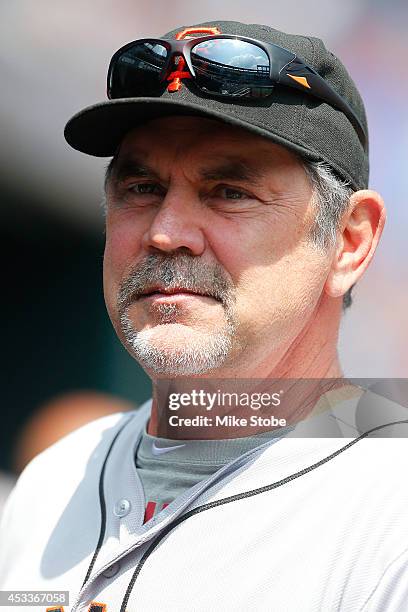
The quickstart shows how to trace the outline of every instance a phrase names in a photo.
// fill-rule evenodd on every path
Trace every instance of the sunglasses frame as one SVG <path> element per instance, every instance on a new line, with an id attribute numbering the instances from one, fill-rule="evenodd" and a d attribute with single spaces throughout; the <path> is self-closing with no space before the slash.
<path id="1" fill-rule="evenodd" d="M 272 88 L 277 84 L 286 86 L 301 91 L 326 102 L 344 113 L 352 124 L 364 149 L 367 147 L 367 135 L 359 119 L 349 104 L 315 70 L 294 53 L 283 47 L 273 44 L 242 36 L 223 34 L 215 34 L 181 40 L 158 38 L 148 38 L 138 39 L 123 46 L 113 55 L 110 61 L 107 78 L 107 95 L 109 99 L 117 99 L 112 90 L 112 77 L 118 60 L 121 55 L 133 46 L 145 43 L 159 44 L 167 49 L 168 53 L 157 82 L 164 84 L 172 73 L 172 67 L 176 56 L 182 57 L 186 64 L 197 89 L 210 97 L 222 99 L 227 98 L 237 100 L 238 96 L 222 94 L 202 90 L 197 83 L 195 71 L 191 59 L 191 51 L 197 45 L 203 42 L 216 39 L 227 39 L 247 42 L 260 48 L 266 53 L 269 59 L 270 68 L 269 75 L 270 83 L 268 87 Z"/>

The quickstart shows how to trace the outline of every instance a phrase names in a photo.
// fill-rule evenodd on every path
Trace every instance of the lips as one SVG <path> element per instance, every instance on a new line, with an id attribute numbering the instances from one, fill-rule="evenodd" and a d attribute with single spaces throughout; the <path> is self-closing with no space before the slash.
<path id="1" fill-rule="evenodd" d="M 140 294 L 139 293 L 138 299 L 155 295 L 168 295 L 185 294 L 189 294 L 198 296 L 211 297 L 208 294 L 181 287 L 176 287 L 171 289 L 158 286 L 159 287 L 155 287 L 149 288 L 144 291 Z"/>

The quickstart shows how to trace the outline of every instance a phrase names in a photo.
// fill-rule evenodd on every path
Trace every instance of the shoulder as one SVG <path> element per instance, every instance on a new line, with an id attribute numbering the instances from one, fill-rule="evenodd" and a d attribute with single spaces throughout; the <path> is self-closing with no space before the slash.
<path id="1" fill-rule="evenodd" d="M 22 473 L 17 483 L 17 488 L 20 488 L 38 475 L 46 472 L 49 479 L 54 474 L 61 476 L 61 470 L 67 467 L 71 473 L 82 467 L 91 457 L 97 448 L 102 452 L 107 447 L 117 431 L 131 418 L 133 413 L 116 413 L 95 420 L 70 433 L 36 456 L 27 466 Z"/>
<path id="2" fill-rule="evenodd" d="M 129 448 L 129 440 L 136 441 L 150 413 L 150 406 L 148 402 L 134 411 L 109 415 L 89 423 L 66 436 L 33 459 L 22 473 L 6 504 L 0 525 L 0 582 L 10 580 L 27 573 L 27 579 L 40 580 L 39 569 L 52 558 L 54 564 L 60 550 L 66 545 L 67 533 L 81 534 L 67 548 L 67 555 L 74 554 L 82 555 L 85 548 L 89 552 L 98 537 L 100 505 L 99 499 L 100 481 L 112 449 L 118 447 L 122 457 Z M 50 564 L 47 571 L 53 571 Z"/>
<path id="3" fill-rule="evenodd" d="M 85 473 L 98 477 L 104 461 L 114 440 L 124 428 L 131 428 L 133 436 L 137 436 L 143 427 L 150 414 L 150 401 L 133 411 L 122 413 L 117 413 L 100 418 L 85 425 L 67 435 L 38 455 L 27 465 L 17 481 L 6 507 L 14 503 L 22 504 L 25 500 L 30 501 L 43 496 L 46 490 L 57 490 L 63 480 L 65 490 L 72 490 L 83 477 Z"/>

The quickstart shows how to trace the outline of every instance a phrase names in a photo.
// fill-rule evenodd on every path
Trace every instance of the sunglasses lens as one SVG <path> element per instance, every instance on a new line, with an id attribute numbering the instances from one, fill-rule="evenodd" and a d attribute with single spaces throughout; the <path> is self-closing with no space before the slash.
<path id="1" fill-rule="evenodd" d="M 165 46 L 154 41 L 145 41 L 133 45 L 124 50 L 115 60 L 111 70 L 109 82 L 109 98 L 119 98 L 141 96 L 157 95 L 167 85 L 162 83 L 161 78 L 162 72 L 168 56 L 168 50 Z"/>
<path id="2" fill-rule="evenodd" d="M 197 44 L 191 51 L 191 61 L 196 74 L 196 83 L 203 91 L 213 94 L 245 98 L 264 97 L 270 95 L 273 89 L 269 76 L 270 72 L 270 62 L 267 53 L 260 47 L 252 43 L 235 39 L 219 39 L 214 38 Z"/>

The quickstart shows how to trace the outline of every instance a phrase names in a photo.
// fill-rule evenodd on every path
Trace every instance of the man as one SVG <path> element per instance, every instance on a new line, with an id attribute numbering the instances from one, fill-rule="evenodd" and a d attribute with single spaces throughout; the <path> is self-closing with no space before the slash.
<path id="1" fill-rule="evenodd" d="M 71 146 L 92 155 L 113 156 L 106 176 L 106 242 L 104 280 L 107 307 L 118 337 L 152 378 L 153 400 L 129 415 L 107 417 L 79 429 L 35 459 L 22 474 L 4 516 L 0 559 L 1 587 L 5 590 L 69 591 L 71 610 L 163 610 L 394 611 L 407 609 L 407 487 L 404 475 L 408 463 L 405 439 L 368 439 L 368 432 L 358 432 L 352 416 L 361 392 L 344 381 L 336 347 L 342 308 L 350 303 L 350 292 L 371 261 L 385 223 L 385 209 L 380 195 L 368 189 L 368 137 L 363 103 L 345 68 L 317 39 L 285 34 L 266 26 L 215 22 L 173 31 L 161 39 L 136 40 L 114 54 L 108 76 L 109 102 L 86 109 L 70 120 L 64 133 Z"/>
<path id="2" fill-rule="evenodd" d="M 14 479 L 11 474 L 0 471 L 0 516 L 1 516 L 4 506 L 9 495 L 14 485 Z"/>

